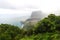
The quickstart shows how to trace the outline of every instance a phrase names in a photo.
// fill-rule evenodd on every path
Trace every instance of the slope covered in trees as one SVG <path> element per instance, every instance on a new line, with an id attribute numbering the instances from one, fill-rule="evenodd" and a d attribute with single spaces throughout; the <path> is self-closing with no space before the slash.
<path id="1" fill-rule="evenodd" d="M 21 34 L 21 30 L 17 27 L 12 25 L 5 24 L 1 24 L 0 27 L 0 40 L 14 40 L 18 38 L 15 38 Z"/>
<path id="2" fill-rule="evenodd" d="M 53 14 L 49 14 L 51 15 L 48 15 L 48 17 L 46 17 L 38 22 L 35 26 L 34 24 L 34 27 L 33 27 L 29 30 L 20 29 L 19 27 L 7 24 L 1 24 L 0 27 L 0 40 L 60 40 L 60 16 L 57 16 Z M 27 26 L 26 24 L 27 27 L 31 27 L 32 25 L 31 24 Z"/>

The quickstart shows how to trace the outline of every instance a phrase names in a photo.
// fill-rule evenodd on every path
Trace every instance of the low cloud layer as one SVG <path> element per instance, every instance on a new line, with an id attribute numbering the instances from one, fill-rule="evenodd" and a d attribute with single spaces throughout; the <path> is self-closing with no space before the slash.
<path id="1" fill-rule="evenodd" d="M 5 9 L 24 9 L 24 8 L 36 9 L 39 8 L 36 6 L 35 2 L 37 2 L 35 0 L 0 0 L 0 8 L 5 8 Z M 35 2 L 32 1 L 35 1 Z M 32 3 L 33 2 L 33 3 Z"/>
<path id="2" fill-rule="evenodd" d="M 40 10 L 44 12 L 49 13 L 49 12 L 55 12 L 55 11 L 60 10 L 60 5 L 59 5 L 60 4 L 60 0 L 0 0 L 0 13 L 3 13 L 3 12 L 8 13 L 11 12 L 13 14 L 13 13 L 16 13 L 16 14 L 18 13 L 18 9 L 20 11 L 19 13 L 21 13 L 22 10 L 24 14 L 24 11 L 28 11 L 28 12 L 35 11 L 35 10 Z M 9 12 L 8 12 L 9 9 Z M 6 10 L 7 9 L 7 10 Z M 1 11 L 2 10 L 2 11 Z M 6 12 L 5 11 L 6 11 Z M 16 13 L 17 12 L 17 13 Z"/>
<path id="3" fill-rule="evenodd" d="M 7 2 L 6 0 L 0 0 L 0 8 L 7 9 L 15 9 L 15 7 Z"/>

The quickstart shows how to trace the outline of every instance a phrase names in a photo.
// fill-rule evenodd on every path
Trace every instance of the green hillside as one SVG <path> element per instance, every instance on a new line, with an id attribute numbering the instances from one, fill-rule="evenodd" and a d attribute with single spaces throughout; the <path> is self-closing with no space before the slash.
<path id="1" fill-rule="evenodd" d="M 31 24 L 27 27 L 34 26 L 29 30 L 20 29 L 19 27 L 13 25 L 7 24 L 0 24 L 0 40 L 60 40 L 60 16 L 57 16 L 53 14 L 49 14 L 51 15 L 48 15 L 48 17 L 46 17 L 38 22 L 36 25 L 31 25 Z M 26 26 L 27 26 L 27 25 L 26 24 Z"/>

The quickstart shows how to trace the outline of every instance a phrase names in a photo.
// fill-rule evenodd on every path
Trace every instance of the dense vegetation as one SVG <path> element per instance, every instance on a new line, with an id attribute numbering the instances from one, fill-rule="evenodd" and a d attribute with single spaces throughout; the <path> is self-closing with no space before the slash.
<path id="1" fill-rule="evenodd" d="M 44 18 L 44 19 L 41 20 L 29 30 L 20 29 L 19 27 L 13 25 L 9 25 L 9 24 L 2 24 L 0 25 L 0 40 L 60 40 L 60 16 L 57 16 L 53 14 L 48 15 L 49 16 Z M 33 26 L 31 24 L 30 25 L 28 25 L 28 27 Z M 27 26 L 27 25 L 26 25 Z"/>

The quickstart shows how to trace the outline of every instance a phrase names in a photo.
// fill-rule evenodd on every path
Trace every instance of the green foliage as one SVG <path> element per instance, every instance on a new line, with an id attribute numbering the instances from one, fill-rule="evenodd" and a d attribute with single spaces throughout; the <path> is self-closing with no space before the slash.
<path id="1" fill-rule="evenodd" d="M 15 40 L 15 37 L 19 34 L 21 34 L 21 32 L 20 28 L 17 27 L 12 25 L 5 24 L 1 24 L 0 27 L 0 39 L 3 40 L 3 39 L 6 40 Z"/>
<path id="2" fill-rule="evenodd" d="M 46 33 L 42 34 L 32 35 L 28 37 L 27 36 L 21 39 L 22 40 L 60 40 L 60 34 L 54 33 Z"/>
<path id="3" fill-rule="evenodd" d="M 11 40 L 11 36 L 5 33 L 1 34 L 0 35 L 0 40 Z"/>
<path id="4" fill-rule="evenodd" d="M 36 31 L 34 32 L 40 33 L 51 32 L 55 32 L 59 30 L 60 30 L 60 16 L 55 16 L 54 14 L 50 14 L 49 16 L 43 19 L 37 23 L 36 27 Z"/>
<path id="5" fill-rule="evenodd" d="M 27 22 L 29 23 L 25 23 L 23 29 L 27 31 L 28 30 L 34 29 L 32 28 L 35 26 L 30 23 L 32 22 Z"/>
<path id="6" fill-rule="evenodd" d="M 24 40 L 30 40 L 28 39 L 33 40 L 60 40 L 60 16 L 57 16 L 53 14 L 49 14 L 51 15 L 47 15 L 49 16 L 39 21 L 35 26 L 36 27 L 32 29 L 34 29 L 33 31 L 34 33 L 33 34 L 35 35 L 28 36 L 21 39 Z M 29 31 L 30 31 L 30 30 L 29 29 Z"/>
<path id="7" fill-rule="evenodd" d="M 48 17 L 46 17 L 38 22 L 36 25 L 32 25 L 31 23 L 28 23 L 25 25 L 26 29 L 25 28 L 21 29 L 18 27 L 13 25 L 5 24 L 0 24 L 0 40 L 60 40 L 60 16 L 57 16 L 53 14 L 49 14 L 51 15 L 48 15 Z"/>

